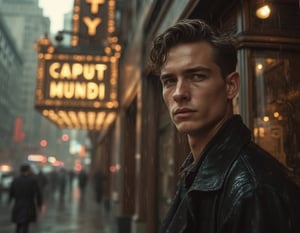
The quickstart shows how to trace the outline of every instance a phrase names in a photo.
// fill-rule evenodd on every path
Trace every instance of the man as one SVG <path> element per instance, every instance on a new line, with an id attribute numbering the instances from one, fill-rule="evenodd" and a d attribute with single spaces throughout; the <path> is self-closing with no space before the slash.
<path id="1" fill-rule="evenodd" d="M 20 167 L 20 176 L 15 179 L 12 184 L 10 190 L 10 200 L 15 199 L 12 214 L 12 220 L 16 225 L 16 233 L 28 233 L 29 226 L 30 222 L 35 222 L 37 218 L 36 207 L 41 211 L 42 203 L 42 197 L 39 185 L 36 178 L 33 175 L 30 166 L 25 164 Z"/>
<path id="2" fill-rule="evenodd" d="M 153 46 L 150 52 L 150 58 L 154 70 L 159 72 L 164 100 L 167 106 L 172 120 L 179 132 L 187 135 L 191 152 L 184 163 L 181 172 L 182 177 L 179 183 L 177 191 L 171 207 L 162 225 L 161 232 L 178 233 L 292 233 L 300 232 L 299 224 L 300 220 L 299 204 L 300 194 L 299 188 L 287 178 L 285 169 L 269 154 L 251 141 L 251 132 L 243 123 L 241 117 L 233 114 L 233 100 L 239 91 L 240 77 L 236 71 L 237 55 L 234 40 L 231 36 L 223 35 L 200 20 L 184 20 L 179 22 L 154 39 Z"/>
<path id="3" fill-rule="evenodd" d="M 80 191 L 81 199 L 82 200 L 84 200 L 86 185 L 87 187 L 88 176 L 86 171 L 84 170 L 86 169 L 83 169 L 79 172 L 78 177 L 78 183 Z"/>
<path id="4" fill-rule="evenodd" d="M 104 185 L 105 179 L 106 178 L 104 173 L 100 170 L 96 171 L 93 177 L 94 184 L 94 188 L 95 192 L 96 202 L 100 204 L 103 198 Z M 105 204 L 107 204 L 106 202 Z"/>

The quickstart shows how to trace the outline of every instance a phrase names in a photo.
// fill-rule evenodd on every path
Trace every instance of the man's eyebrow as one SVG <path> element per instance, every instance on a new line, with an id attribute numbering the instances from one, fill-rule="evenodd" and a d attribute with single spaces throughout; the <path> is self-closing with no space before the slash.
<path id="1" fill-rule="evenodd" d="M 202 72 L 211 73 L 211 69 L 206 67 L 200 66 L 196 66 L 198 67 L 194 67 L 186 69 L 181 73 L 186 74 L 188 74 L 196 72 Z M 172 73 L 165 73 L 160 75 L 160 79 L 169 78 L 167 77 L 172 77 L 175 75 Z"/>
<path id="2" fill-rule="evenodd" d="M 160 80 L 170 77 L 175 76 L 171 73 L 164 73 L 166 74 L 161 74 L 159 78 L 160 78 Z"/>
<path id="3" fill-rule="evenodd" d="M 210 70 L 212 69 L 201 66 L 197 66 L 199 67 L 195 67 L 184 70 L 183 73 L 192 73 L 201 71 L 204 72 L 210 73 L 212 71 Z"/>

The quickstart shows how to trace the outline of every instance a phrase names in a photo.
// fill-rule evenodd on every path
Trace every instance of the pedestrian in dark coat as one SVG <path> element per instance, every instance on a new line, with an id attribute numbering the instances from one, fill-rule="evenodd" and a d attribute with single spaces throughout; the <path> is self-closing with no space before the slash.
<path id="1" fill-rule="evenodd" d="M 78 182 L 81 195 L 81 198 L 84 198 L 85 191 L 88 179 L 88 177 L 87 173 L 83 168 L 78 175 Z"/>
<path id="2" fill-rule="evenodd" d="M 63 168 L 61 168 L 58 173 L 57 175 L 58 187 L 59 194 L 60 200 L 63 200 L 65 196 L 67 181 L 67 174 L 65 169 Z"/>
<path id="3" fill-rule="evenodd" d="M 16 225 L 16 233 L 28 233 L 29 227 L 29 223 L 37 221 L 37 209 L 40 210 L 42 206 L 43 201 L 42 200 L 42 195 L 37 180 L 33 175 L 31 169 L 29 165 L 22 165 L 20 169 L 21 174 L 13 180 L 10 190 L 9 201 L 14 200 L 14 204 L 12 212 L 12 220 Z"/>
<path id="4" fill-rule="evenodd" d="M 42 173 L 44 172 L 40 170 L 37 175 L 37 179 L 41 192 L 44 198 L 45 194 L 46 187 L 48 183 L 48 179 L 44 173 Z"/>
<path id="5" fill-rule="evenodd" d="M 96 198 L 97 203 L 99 203 L 100 204 L 102 200 L 103 196 L 105 176 L 105 174 L 101 171 L 100 170 L 98 171 L 94 174 L 94 187 Z"/>

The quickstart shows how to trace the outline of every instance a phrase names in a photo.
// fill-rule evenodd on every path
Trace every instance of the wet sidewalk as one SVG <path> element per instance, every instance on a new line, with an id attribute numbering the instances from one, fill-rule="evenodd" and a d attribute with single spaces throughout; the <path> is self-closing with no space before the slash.
<path id="1" fill-rule="evenodd" d="M 72 190 L 66 193 L 63 199 L 59 197 L 58 192 L 51 195 L 48 191 L 45 203 L 45 210 L 40 214 L 37 222 L 30 225 L 29 233 L 33 233 L 117 233 L 117 227 L 114 218 L 110 216 L 109 211 L 105 209 L 103 203 L 99 204 L 95 201 L 91 188 L 87 188 L 84 198 L 81 197 L 78 187 L 75 182 Z M 4 194 L 0 203 L 0 233 L 15 233 L 15 225 L 10 220 L 12 206 L 7 205 L 7 198 Z"/>

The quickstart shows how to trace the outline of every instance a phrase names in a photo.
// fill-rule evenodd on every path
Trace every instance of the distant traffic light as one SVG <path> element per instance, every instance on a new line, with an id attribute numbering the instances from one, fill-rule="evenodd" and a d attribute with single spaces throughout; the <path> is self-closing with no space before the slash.
<path id="1" fill-rule="evenodd" d="M 65 142 L 69 140 L 69 138 L 68 134 L 64 134 L 61 136 L 61 140 Z"/>
<path id="2" fill-rule="evenodd" d="M 47 140 L 43 139 L 40 141 L 40 146 L 42 147 L 46 147 L 47 145 Z"/>

